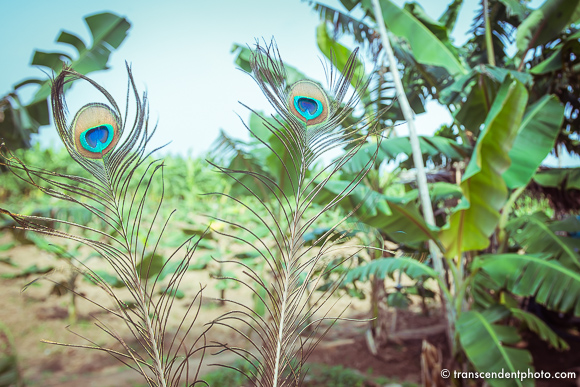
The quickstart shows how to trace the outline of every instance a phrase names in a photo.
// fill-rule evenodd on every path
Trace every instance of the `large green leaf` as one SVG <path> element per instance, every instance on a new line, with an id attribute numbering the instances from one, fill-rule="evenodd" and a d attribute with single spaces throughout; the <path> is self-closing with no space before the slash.
<path id="1" fill-rule="evenodd" d="M 297 194 L 299 178 L 303 165 L 301 164 L 302 160 L 296 151 L 297 147 L 285 144 L 278 136 L 289 130 L 285 127 L 279 127 L 276 134 L 272 133 L 266 142 L 272 151 L 268 152 L 266 159 L 265 167 L 270 174 L 276 178 L 275 182 L 285 195 L 290 196 Z M 293 137 L 286 135 L 286 142 Z M 307 173 L 306 177 L 310 176 Z"/>
<path id="2" fill-rule="evenodd" d="M 523 54 L 530 48 L 539 46 L 557 38 L 564 28 L 580 19 L 580 0 L 547 0 L 541 7 L 533 11 L 522 23 L 517 29 L 516 38 L 516 44 L 519 51 Z"/>
<path id="3" fill-rule="evenodd" d="M 498 0 L 505 5 L 508 16 L 515 15 L 520 21 L 525 19 L 525 18 L 529 12 L 529 10 L 525 4 L 518 0 Z"/>
<path id="4" fill-rule="evenodd" d="M 509 314 L 507 310 L 499 305 L 481 312 L 473 311 L 464 312 L 459 316 L 456 327 L 460 342 L 467 356 L 477 371 L 485 373 L 490 372 L 503 373 L 522 372 L 527 373 L 528 369 L 533 370 L 532 357 L 528 351 L 506 346 L 515 344 L 521 340 L 516 328 L 495 323 L 504 318 Z M 533 386 L 533 379 L 504 378 L 491 378 L 485 378 L 489 384 L 494 387 L 509 386 Z"/>
<path id="5" fill-rule="evenodd" d="M 466 100 L 460 106 L 459 110 L 455 112 L 454 116 L 466 129 L 470 131 L 477 137 L 481 124 L 483 124 L 491 108 L 491 106 L 502 84 L 505 80 L 510 75 L 527 86 L 531 85 L 532 78 L 529 74 L 488 65 L 474 67 L 470 73 L 471 77 L 467 76 L 458 78 L 449 88 L 445 89 L 447 96 L 443 97 L 443 101 L 449 97 L 454 93 L 461 91 L 468 94 Z"/>
<path id="6" fill-rule="evenodd" d="M 368 46 L 370 50 L 374 52 L 378 49 L 377 43 L 380 39 L 366 23 L 353 18 L 349 15 L 318 3 L 313 3 L 314 9 L 320 13 L 321 23 L 317 28 L 316 37 L 318 46 L 321 51 L 333 64 L 338 71 L 342 72 L 352 51 L 336 41 L 337 35 L 347 34 L 354 39 L 356 43 L 362 46 Z M 401 112 L 398 108 L 398 101 L 394 96 L 394 84 L 388 77 L 373 77 L 369 87 L 362 89 L 356 89 L 367 112 L 374 115 L 376 111 L 384 109 L 388 106 L 392 107 L 384 110 L 381 116 L 382 119 L 395 121 L 403 119 Z M 417 115 L 425 112 L 424 106 L 425 98 L 418 81 L 416 77 L 410 80 L 402 79 L 407 86 L 405 92 L 413 110 Z M 369 80 L 364 73 L 363 63 L 357 58 L 355 65 L 356 74 L 350 83 L 355 86 L 360 80 L 364 81 Z M 411 65 L 405 61 L 405 66 L 420 71 L 422 66 L 415 62 Z M 402 47 L 393 42 L 393 48 L 400 60 L 402 56 L 398 50 Z M 334 33 L 330 33 L 328 29 L 329 24 L 333 26 Z M 405 72 L 402 77 L 408 77 L 411 73 Z M 348 123 L 343 121 L 343 126 Z"/>
<path id="7" fill-rule="evenodd" d="M 29 148 L 31 145 L 31 134 L 38 133 L 38 129 L 41 125 L 41 122 L 49 122 L 49 113 L 47 100 L 27 106 L 23 105 L 18 96 L 15 94 L 0 99 L 0 106 L 4 105 L 3 114 L 3 118 L 0 122 L 0 136 L 9 149 Z"/>
<path id="8" fill-rule="evenodd" d="M 437 38 L 443 42 L 449 42 L 449 33 L 447 27 L 442 23 L 431 18 L 425 11 L 421 5 L 416 2 L 409 2 L 404 4 L 403 10 L 408 12 L 418 20 L 434 34 Z M 451 52 L 455 51 L 455 47 L 451 47 Z"/>
<path id="9" fill-rule="evenodd" d="M 250 133 L 251 137 L 257 139 L 256 144 L 260 143 L 260 140 L 267 142 L 272 135 L 270 128 L 267 124 L 271 125 L 275 127 L 278 126 L 277 120 L 271 117 L 267 117 L 262 114 L 258 115 L 258 114 L 252 111 L 250 114 L 249 125 Z"/>
<path id="10" fill-rule="evenodd" d="M 481 269 L 491 277 L 494 281 L 503 286 L 512 293 L 524 297 L 535 296 L 536 302 L 546 305 L 550 309 L 562 312 L 573 311 L 575 315 L 580 315 L 580 273 L 576 270 L 571 270 L 556 260 L 550 260 L 547 255 L 496 254 L 497 255 L 483 255 L 476 258 L 471 266 L 473 270 Z"/>
<path id="11" fill-rule="evenodd" d="M 444 182 L 437 182 L 428 185 L 430 195 L 432 202 L 436 202 L 442 200 L 457 199 L 461 199 L 463 194 L 461 188 L 455 184 Z"/>
<path id="12" fill-rule="evenodd" d="M 551 222 L 549 228 L 554 231 L 559 231 L 576 234 L 576 235 L 580 235 L 580 215 L 577 216 L 571 215 L 561 220 L 552 222 Z"/>
<path id="13" fill-rule="evenodd" d="M 418 260 L 407 257 L 392 257 L 388 258 L 381 258 L 373 260 L 366 264 L 358 266 L 349 270 L 343 282 L 346 283 L 351 283 L 355 281 L 365 281 L 372 275 L 380 279 L 384 279 L 387 275 L 391 275 L 397 270 L 402 271 L 407 274 L 410 278 L 416 279 L 422 277 L 426 277 L 437 278 L 437 273 L 431 268 Z"/>
<path id="14" fill-rule="evenodd" d="M 498 304 L 497 294 L 501 294 L 501 285 L 488 276 L 486 275 L 474 275 L 470 284 L 470 297 L 472 298 L 473 302 L 470 309 L 479 310 L 484 310 Z"/>
<path id="15" fill-rule="evenodd" d="M 457 199 L 461 199 L 463 195 L 461 188 L 455 184 L 444 182 L 436 182 L 434 183 L 428 183 L 428 190 L 432 203 L 444 200 Z M 418 189 L 411 189 L 406 191 L 404 195 L 395 197 L 389 196 L 384 197 L 388 203 L 392 203 L 401 205 L 415 201 L 417 201 L 419 197 Z M 415 179 L 412 179 L 414 184 Z"/>
<path id="16" fill-rule="evenodd" d="M 251 49 L 244 45 L 234 43 L 231 49 L 231 53 L 237 54 L 234 61 L 242 69 L 247 72 L 251 72 L 251 62 L 253 54 Z M 294 67 L 284 63 L 284 66 L 287 78 L 287 83 L 291 84 L 308 77 Z"/>
<path id="17" fill-rule="evenodd" d="M 580 168 L 557 168 L 541 171 L 534 175 L 533 180 L 538 184 L 545 187 L 556 188 L 563 190 L 572 190 L 570 189 L 580 190 Z"/>
<path id="18" fill-rule="evenodd" d="M 395 160 L 399 155 L 405 155 L 411 158 L 412 152 L 410 142 L 408 137 L 395 137 L 382 140 L 377 153 L 377 143 L 370 143 L 363 145 L 359 151 L 345 164 L 342 169 L 344 173 L 353 174 L 357 174 L 372 158 L 376 152 L 377 154 L 375 161 L 377 165 L 387 161 Z M 463 160 L 468 155 L 468 149 L 463 145 L 458 143 L 454 140 L 440 136 L 419 136 L 421 150 L 424 158 L 429 159 L 435 162 L 436 158 L 444 158 L 455 161 Z M 406 167 L 406 163 L 402 165 Z"/>
<path id="19" fill-rule="evenodd" d="M 499 83 L 503 83 L 508 75 L 524 84 L 526 86 L 531 86 L 533 81 L 533 77 L 526 72 L 517 71 L 517 70 L 503 68 L 489 65 L 479 66 L 475 70 L 485 75 Z"/>
<path id="20" fill-rule="evenodd" d="M 546 253 L 558 260 L 567 267 L 580 269 L 580 257 L 576 250 L 580 248 L 580 239 L 557 235 L 555 231 L 561 231 L 552 227 L 549 223 L 549 219 L 544 213 L 537 213 L 516 218 L 510 221 L 506 228 L 510 232 L 510 236 L 515 239 L 517 243 L 525 249 L 527 253 Z"/>
<path id="21" fill-rule="evenodd" d="M 250 194 L 249 189 L 265 202 L 275 193 L 279 195 L 279 188 L 288 196 L 295 195 L 299 173 L 302 167 L 300 163 L 300 156 L 291 154 L 297 147 L 284 145 L 293 137 L 284 134 L 288 129 L 280 125 L 281 120 L 252 113 L 250 117 L 249 128 L 252 139 L 249 143 L 232 138 L 222 131 L 216 140 L 213 152 L 213 157 L 229 163 L 228 169 L 232 170 L 237 181 L 232 184 L 232 195 L 243 195 Z M 306 177 L 310 177 L 310 171 L 306 170 Z M 257 174 L 267 177 L 261 179 Z M 243 171 L 250 172 L 250 174 L 241 172 Z"/>
<path id="22" fill-rule="evenodd" d="M 364 185 L 360 184 L 338 204 L 347 211 L 351 211 L 358 206 L 358 208 L 354 215 L 362 222 L 367 225 L 381 230 L 392 240 L 400 243 L 411 244 L 437 238 L 436 234 L 425 222 L 418 210 L 417 204 L 413 201 L 405 203 L 403 198 L 391 198 L 375 191 Z M 338 194 L 348 191 L 350 181 L 337 180 L 327 182 L 324 188 L 317 196 L 315 200 L 321 204 L 327 203 Z"/>
<path id="23" fill-rule="evenodd" d="M 546 341 L 555 348 L 561 350 L 569 350 L 569 345 L 561 338 L 543 321 L 535 315 L 517 308 L 509 308 L 513 316 L 523 322 L 529 329 L 537 334 L 542 340 Z"/>
<path id="24" fill-rule="evenodd" d="M 401 204 L 389 201 L 388 204 L 392 214 L 387 217 L 375 217 L 364 222 L 373 227 L 378 228 L 385 232 L 392 240 L 399 243 L 410 244 L 421 242 L 431 239 L 436 241 L 436 234 L 434 230 L 426 224 L 423 217 L 419 211 L 417 203 L 411 202 L 405 204 Z"/>
<path id="25" fill-rule="evenodd" d="M 75 60 L 60 52 L 53 52 L 49 53 L 41 51 L 35 51 L 31 64 L 48 67 L 58 73 L 62 67 L 62 57 L 66 57 L 70 59 L 70 66 L 80 73 L 85 75 L 91 72 L 108 69 L 107 63 L 112 50 L 118 48 L 125 38 L 131 25 L 126 19 L 111 13 L 100 13 L 84 18 L 92 36 L 92 44 L 89 49 L 80 38 L 70 33 L 62 31 L 56 42 L 64 43 L 69 45 L 76 49 L 78 56 Z M 49 80 L 42 83 L 40 88 L 35 95 L 31 104 L 44 100 L 50 95 L 51 82 Z"/>
<path id="26" fill-rule="evenodd" d="M 258 196 L 261 200 L 266 201 L 270 198 L 271 192 L 265 182 L 259 179 L 256 174 L 267 176 L 269 176 L 263 165 L 256 156 L 262 153 L 255 150 L 252 152 L 240 152 L 233 158 L 228 166 L 229 169 L 233 171 L 233 175 L 237 181 L 232 181 L 232 189 L 231 193 L 234 195 L 249 195 L 253 193 Z M 241 173 L 238 171 L 250 171 L 252 174 Z"/>
<path id="27" fill-rule="evenodd" d="M 466 74 L 456 77 L 454 81 L 447 85 L 447 87 L 440 92 L 439 99 L 440 103 L 447 105 L 458 102 L 460 98 L 467 97 L 476 86 L 481 87 L 486 86 L 487 99 L 493 101 L 499 88 L 509 74 L 527 86 L 531 86 L 533 78 L 529 73 L 489 65 L 485 65 L 479 65 L 473 68 Z M 485 118 L 485 117 L 475 125 L 479 126 Z M 467 119 L 463 124 L 470 124 Z M 466 119 L 470 116 L 466 114 Z"/>
<path id="28" fill-rule="evenodd" d="M 541 163 L 553 148 L 561 125 L 564 118 L 564 108 L 557 97 L 553 95 L 546 95 L 540 99 L 528 108 L 523 120 L 512 148 L 509 153 L 511 164 L 507 171 L 504 172 L 503 177 L 509 189 L 514 189 L 527 185 Z"/>
<path id="29" fill-rule="evenodd" d="M 463 4 L 463 0 L 455 0 L 450 4 L 449 4 L 447 9 L 441 16 L 438 21 L 446 26 L 446 27 L 449 32 L 453 31 L 455 25 L 457 20 L 458 15 Z"/>
<path id="30" fill-rule="evenodd" d="M 445 247 L 447 256 L 455 256 L 465 251 L 486 248 L 489 244 L 489 237 L 494 231 L 500 216 L 499 212 L 507 198 L 507 189 L 501 175 L 509 166 L 509 159 L 508 154 L 515 138 L 526 106 L 528 95 L 524 85 L 509 75 L 502 85 L 486 119 L 484 127 L 477 141 L 473 154 L 464 174 L 461 185 L 466 203 L 451 216 L 447 227 L 440 232 L 440 240 Z"/>
<path id="31" fill-rule="evenodd" d="M 455 53 L 451 51 L 449 47 L 432 32 L 419 20 L 408 11 L 400 8 L 389 0 L 380 0 L 380 4 L 384 20 L 387 27 L 394 34 L 407 40 L 414 54 L 416 61 L 422 64 L 444 67 L 451 75 L 467 73 Z M 371 14 L 374 14 L 372 5 L 370 0 L 363 0 L 362 3 L 364 9 Z"/>
<path id="32" fill-rule="evenodd" d="M 248 144 L 244 142 L 230 137 L 225 132 L 221 131 L 217 139 L 214 143 L 214 148 L 212 157 L 217 160 L 228 163 L 228 169 L 231 170 L 232 176 L 238 180 L 233 180 L 231 184 L 231 194 L 236 195 L 247 195 L 253 193 L 263 200 L 267 201 L 271 193 L 267 185 L 254 174 L 264 175 L 273 178 L 269 176 L 263 161 L 270 153 L 267 148 L 254 146 L 249 148 Z M 256 128 L 255 136 L 262 135 L 261 128 Z M 252 174 L 242 173 L 239 171 L 248 171 Z"/>
<path id="33" fill-rule="evenodd" d="M 248 157 L 253 159 L 255 164 L 261 164 L 268 175 L 273 177 L 275 182 L 278 186 L 286 195 L 290 196 L 295 195 L 300 172 L 302 168 L 301 159 L 295 150 L 297 147 L 287 143 L 294 138 L 287 134 L 288 129 L 280 124 L 283 120 L 276 118 L 261 116 L 252 113 L 250 119 L 249 128 L 253 137 L 257 139 L 247 153 Z M 309 177 L 309 171 L 306 171 L 306 177 Z"/>
<path id="34" fill-rule="evenodd" d="M 340 180 L 330 180 L 325 185 L 323 190 L 316 196 L 315 200 L 320 204 L 324 204 L 329 202 L 338 195 L 343 195 L 350 190 L 351 192 L 340 202 L 340 206 L 349 211 L 357 207 L 358 209 L 355 216 L 364 223 L 368 224 L 367 222 L 378 218 L 382 218 L 391 215 L 391 211 L 386 197 L 382 194 L 371 189 L 364 184 L 360 184 L 351 191 L 352 181 Z"/>
<path id="35" fill-rule="evenodd" d="M 441 104 L 448 105 L 461 102 L 464 97 L 466 97 L 471 90 L 472 86 L 476 83 L 475 79 L 478 74 L 475 69 L 471 69 L 468 73 L 455 77 L 454 81 L 449 83 L 443 90 L 439 93 L 438 100 Z"/>
<path id="36" fill-rule="evenodd" d="M 497 91 L 497 87 L 490 93 L 491 89 L 482 84 L 488 79 L 479 74 L 480 82 L 484 87 L 472 87 L 465 101 L 460 106 L 459 110 L 454 113 L 454 118 L 465 127 L 465 129 L 476 135 L 479 133 L 480 126 L 482 125 L 485 120 L 490 108 L 490 101 L 487 99 L 494 96 Z M 485 92 L 483 88 L 486 88 Z"/>
<path id="37" fill-rule="evenodd" d="M 164 257 L 162 255 L 155 253 L 149 253 L 138 263 L 136 267 L 136 271 L 139 275 L 139 277 L 143 280 L 149 279 L 158 275 L 164 267 L 165 261 Z"/>
<path id="38" fill-rule="evenodd" d="M 562 71 L 563 69 L 564 61 L 573 54 L 576 57 L 580 56 L 580 42 L 577 40 L 580 39 L 580 32 L 577 32 L 567 37 L 567 39 L 553 47 L 554 52 L 546 59 L 534 66 L 529 72 L 536 75 L 542 75 L 557 71 Z"/>
<path id="39" fill-rule="evenodd" d="M 126 19 L 111 13 L 101 13 L 84 18 L 91 32 L 93 41 L 91 47 L 87 48 L 83 41 L 75 35 L 62 31 L 56 42 L 68 44 L 77 51 L 79 57 L 75 59 L 62 52 L 51 52 L 35 51 L 31 65 L 45 66 L 58 74 L 62 68 L 64 58 L 77 72 L 85 75 L 91 72 L 108 69 L 107 63 L 112 50 L 118 48 L 127 35 L 130 24 Z M 34 84 L 39 86 L 31 101 L 27 104 L 22 104 L 14 92 L 3 100 L 8 102 L 8 108 L 4 112 L 6 119 L 0 121 L 0 137 L 4 137 L 8 146 L 12 149 L 30 146 L 30 134 L 37 133 L 40 126 L 49 124 L 48 98 L 50 93 L 52 79 L 30 79 L 19 83 L 15 87 L 15 91 L 27 85 Z"/>
<path id="40" fill-rule="evenodd" d="M 444 156 L 452 160 L 459 160 L 464 158 L 467 154 L 464 146 L 451 139 L 445 137 L 437 136 L 427 137 L 429 136 L 419 136 L 421 151 L 425 157 Z M 412 153 L 410 142 L 408 137 L 394 137 L 382 141 L 378 158 L 381 160 L 397 158 L 400 154 L 404 154 L 410 157 Z"/>
<path id="41" fill-rule="evenodd" d="M 342 72 L 352 52 L 351 50 L 337 42 L 328 33 L 326 21 L 322 21 L 318 26 L 316 30 L 316 36 L 317 44 L 320 50 L 332 63 L 338 70 Z M 365 76 L 364 66 L 357 57 L 355 71 L 355 75 L 351 80 L 351 84 L 355 87 L 360 81 L 365 82 L 360 78 Z"/>

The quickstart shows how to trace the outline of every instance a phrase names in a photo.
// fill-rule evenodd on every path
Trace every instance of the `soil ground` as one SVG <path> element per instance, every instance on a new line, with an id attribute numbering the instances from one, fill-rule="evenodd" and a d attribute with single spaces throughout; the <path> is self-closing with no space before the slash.
<path id="1" fill-rule="evenodd" d="M 23 292 L 23 287 L 39 275 L 10 279 L 0 279 L 0 320 L 12 334 L 19 361 L 19 366 L 27 386 L 92 387 L 144 386 L 141 376 L 126 368 L 106 353 L 42 343 L 42 339 L 67 343 L 88 344 L 67 330 L 69 295 L 55 296 L 51 282 L 40 281 Z M 421 315 L 419 306 L 412 306 L 409 310 L 397 311 L 397 329 L 387 342 L 379 346 L 379 356 L 373 356 L 369 351 L 365 338 L 366 323 L 338 322 L 329 332 L 310 358 L 310 362 L 338 365 L 358 370 L 362 373 L 388 377 L 403 382 L 421 383 L 421 347 L 423 338 L 442 350 L 444 367 L 453 367 L 444 360 L 449 358 L 449 351 L 442 327 L 442 317 L 438 305 L 434 303 L 429 305 L 430 316 Z M 572 349 L 565 352 L 559 352 L 552 349 L 532 334 L 524 334 L 521 346 L 526 347 L 532 352 L 536 370 L 552 371 L 576 371 L 580 376 L 580 339 L 568 341 Z M 66 278 L 67 264 L 57 260 L 32 246 L 18 246 L 9 251 L 0 252 L 0 258 L 8 256 L 17 268 L 0 262 L 0 274 L 13 273 L 31 265 L 55 267 L 51 275 L 52 279 Z M 97 319 L 115 325 L 110 317 L 85 301 L 78 301 L 78 321 L 70 328 L 80 335 L 88 337 L 100 344 L 112 343 L 111 338 L 94 326 Z M 208 283 L 208 293 L 201 307 L 201 321 L 211 321 L 228 309 L 210 298 L 218 296 L 205 272 L 188 273 L 186 293 L 196 292 L 200 283 Z M 241 344 L 230 331 L 219 327 L 210 331 L 208 341 L 213 339 L 232 344 Z M 105 304 L 107 300 L 95 287 L 79 279 L 79 291 Z M 367 302 L 354 302 L 347 311 L 347 317 L 364 318 L 368 309 Z M 541 387 L 556 386 L 579 386 L 575 380 L 552 380 L 538 380 L 536 385 Z M 121 335 L 128 338 L 130 334 L 121 326 L 117 326 Z M 9 235 L 0 236 L 0 245 L 10 240 Z M 202 374 L 216 369 L 203 365 Z M 349 300 L 341 300 L 336 307 L 343 308 Z M 211 363 L 215 360 L 209 355 L 204 363 Z M 200 323 L 196 328 L 198 333 L 202 331 L 203 327 Z M 179 301 L 182 307 L 186 306 L 185 301 Z M 230 293 L 241 293 L 240 289 Z"/>

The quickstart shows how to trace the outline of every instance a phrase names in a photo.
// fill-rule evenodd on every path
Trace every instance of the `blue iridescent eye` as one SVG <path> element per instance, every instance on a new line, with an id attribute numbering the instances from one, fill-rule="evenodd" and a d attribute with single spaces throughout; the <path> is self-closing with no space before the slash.
<path id="1" fill-rule="evenodd" d="M 114 130 L 111 124 L 105 124 L 101 125 L 87 129 L 80 134 L 80 140 L 82 147 L 91 152 L 99 153 L 103 151 L 112 141 L 114 136 Z"/>
<path id="2" fill-rule="evenodd" d="M 294 96 L 294 104 L 297 111 L 307 120 L 311 120 L 319 116 L 323 111 L 323 106 L 321 102 L 316 99 L 303 96 Z"/>

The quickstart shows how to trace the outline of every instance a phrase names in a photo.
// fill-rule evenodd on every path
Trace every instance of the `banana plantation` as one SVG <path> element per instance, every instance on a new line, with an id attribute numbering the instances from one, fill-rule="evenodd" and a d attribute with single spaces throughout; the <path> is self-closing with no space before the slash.
<path id="1" fill-rule="evenodd" d="M 195 127 L 196 102 L 182 117 L 195 136 L 214 136 L 211 148 L 198 155 L 175 153 L 151 144 L 163 131 L 163 116 L 156 122 L 144 79 L 137 78 L 139 63 L 128 59 L 125 68 L 109 65 L 141 26 L 130 17 L 99 9 L 84 18 L 88 31 L 54 30 L 60 51 L 33 50 L 31 64 L 44 70 L 36 79 L 11 79 L 13 87 L 0 96 L 0 345 L 0 386 L 261 386 L 579 386 L 580 375 L 580 0 L 520 0 L 436 1 L 441 16 L 431 15 L 423 2 L 384 0 L 339 0 L 329 5 L 315 1 L 295 4 L 318 18 L 312 35 L 326 79 L 313 79 L 286 59 L 283 37 L 261 38 L 253 42 L 230 40 L 230 66 L 252 81 L 253 88 L 233 97 L 242 103 L 239 126 L 246 130 L 245 136 L 234 135 L 231 128 Z M 418 117 L 429 114 L 435 105 L 448 118 L 430 135 L 418 135 Z M 95 77 L 96 71 L 123 73 L 128 91 L 119 95 Z M 251 94 L 266 99 L 270 110 L 262 111 L 243 100 Z M 462 44 L 451 34 L 460 22 L 469 26 Z M 58 145 L 47 147 L 42 138 L 50 130 L 58 137 Z M 92 91 L 84 100 L 71 92 L 82 86 Z M 460 11 L 475 2 L 473 15 Z M 181 77 L 203 77 L 191 71 Z"/>

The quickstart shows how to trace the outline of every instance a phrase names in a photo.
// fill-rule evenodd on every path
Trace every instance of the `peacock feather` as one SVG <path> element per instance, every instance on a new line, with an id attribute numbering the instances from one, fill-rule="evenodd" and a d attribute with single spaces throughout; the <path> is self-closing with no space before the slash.
<path id="1" fill-rule="evenodd" d="M 375 120 L 346 123 L 350 118 L 362 92 L 369 85 L 362 74 L 355 74 L 358 62 L 356 50 L 340 73 L 332 67 L 326 67 L 328 91 L 312 80 L 302 80 L 288 85 L 285 68 L 276 46 L 272 43 L 264 45 L 257 44 L 251 62 L 252 76 L 277 113 L 271 119 L 260 116 L 269 133 L 265 136 L 250 131 L 270 153 L 268 160 L 270 171 L 276 171 L 277 175 L 258 170 L 235 169 L 215 166 L 247 191 L 247 201 L 243 196 L 222 194 L 246 208 L 268 232 L 266 236 L 260 236 L 252 226 L 220 218 L 249 237 L 223 233 L 250 246 L 264 261 L 270 274 L 265 277 L 254 268 L 240 261 L 247 280 L 234 279 L 250 289 L 266 306 L 265 314 L 256 313 L 247 303 L 231 300 L 239 309 L 226 314 L 214 322 L 235 330 L 252 344 L 252 348 L 238 348 L 222 343 L 223 350 L 233 351 L 253 365 L 247 373 L 239 369 L 255 386 L 266 387 L 299 386 L 303 381 L 305 361 L 328 328 L 324 324 L 335 321 L 328 316 L 324 306 L 341 281 L 321 292 L 314 291 L 334 267 L 343 263 L 360 251 L 346 253 L 341 263 L 329 264 L 329 258 L 340 249 L 341 235 L 345 236 L 349 233 L 336 233 L 337 229 L 351 213 L 344 217 L 316 240 L 307 246 L 304 236 L 320 217 L 353 191 L 372 166 L 373 158 L 354 176 L 350 185 L 320 208 L 312 207 L 318 196 L 329 194 L 323 189 L 330 180 L 378 130 Z M 328 150 L 344 147 L 345 153 L 322 169 L 311 174 L 312 168 Z M 349 92 L 352 79 L 355 87 Z"/>
<path id="2" fill-rule="evenodd" d="M 201 290 L 191 298 L 190 303 L 173 338 L 166 342 L 166 330 L 176 291 L 182 280 L 199 240 L 188 239 L 174 252 L 165 257 L 162 269 L 154 272 L 152 267 L 153 257 L 161 254 L 159 245 L 169 220 L 159 220 L 163 195 L 155 196 L 150 193 L 154 178 L 163 181 L 163 163 L 157 159 L 152 161 L 146 147 L 154 131 L 148 124 L 147 96 L 138 92 L 129 66 L 127 106 L 133 98 L 135 115 L 132 121 L 128 119 L 129 105 L 123 113 L 111 95 L 94 81 L 67 67 L 53 80 L 51 96 L 54 122 L 61 139 L 73 160 L 84 168 L 87 173 L 83 176 L 69 175 L 27 166 L 5 149 L 1 149 L 0 163 L 6 166 L 17 176 L 53 197 L 82 207 L 93 216 L 92 224 L 104 224 L 107 228 L 94 228 L 90 225 L 40 217 L 20 215 L 1 208 L 0 212 L 12 217 L 22 229 L 75 241 L 89 246 L 108 262 L 130 293 L 134 307 L 129 307 L 109 284 L 86 265 L 79 263 L 84 274 L 103 289 L 113 299 L 116 309 L 99 304 L 104 310 L 121 319 L 134 337 L 136 344 L 130 344 L 113 328 L 98 320 L 96 325 L 119 342 L 123 350 L 103 347 L 91 340 L 88 345 L 53 343 L 61 345 L 94 349 L 105 351 L 142 374 L 149 386 L 182 386 L 184 375 L 188 386 L 197 384 L 199 366 L 190 368 L 190 359 L 204 349 L 204 332 L 195 340 L 177 339 L 191 331 L 201 304 Z M 69 125 L 64 91 L 74 80 L 82 80 L 91 84 L 105 99 L 107 103 L 90 103 L 79 109 Z M 170 265 L 172 273 L 161 283 L 162 275 Z M 57 225 L 66 225 L 67 232 Z"/>

